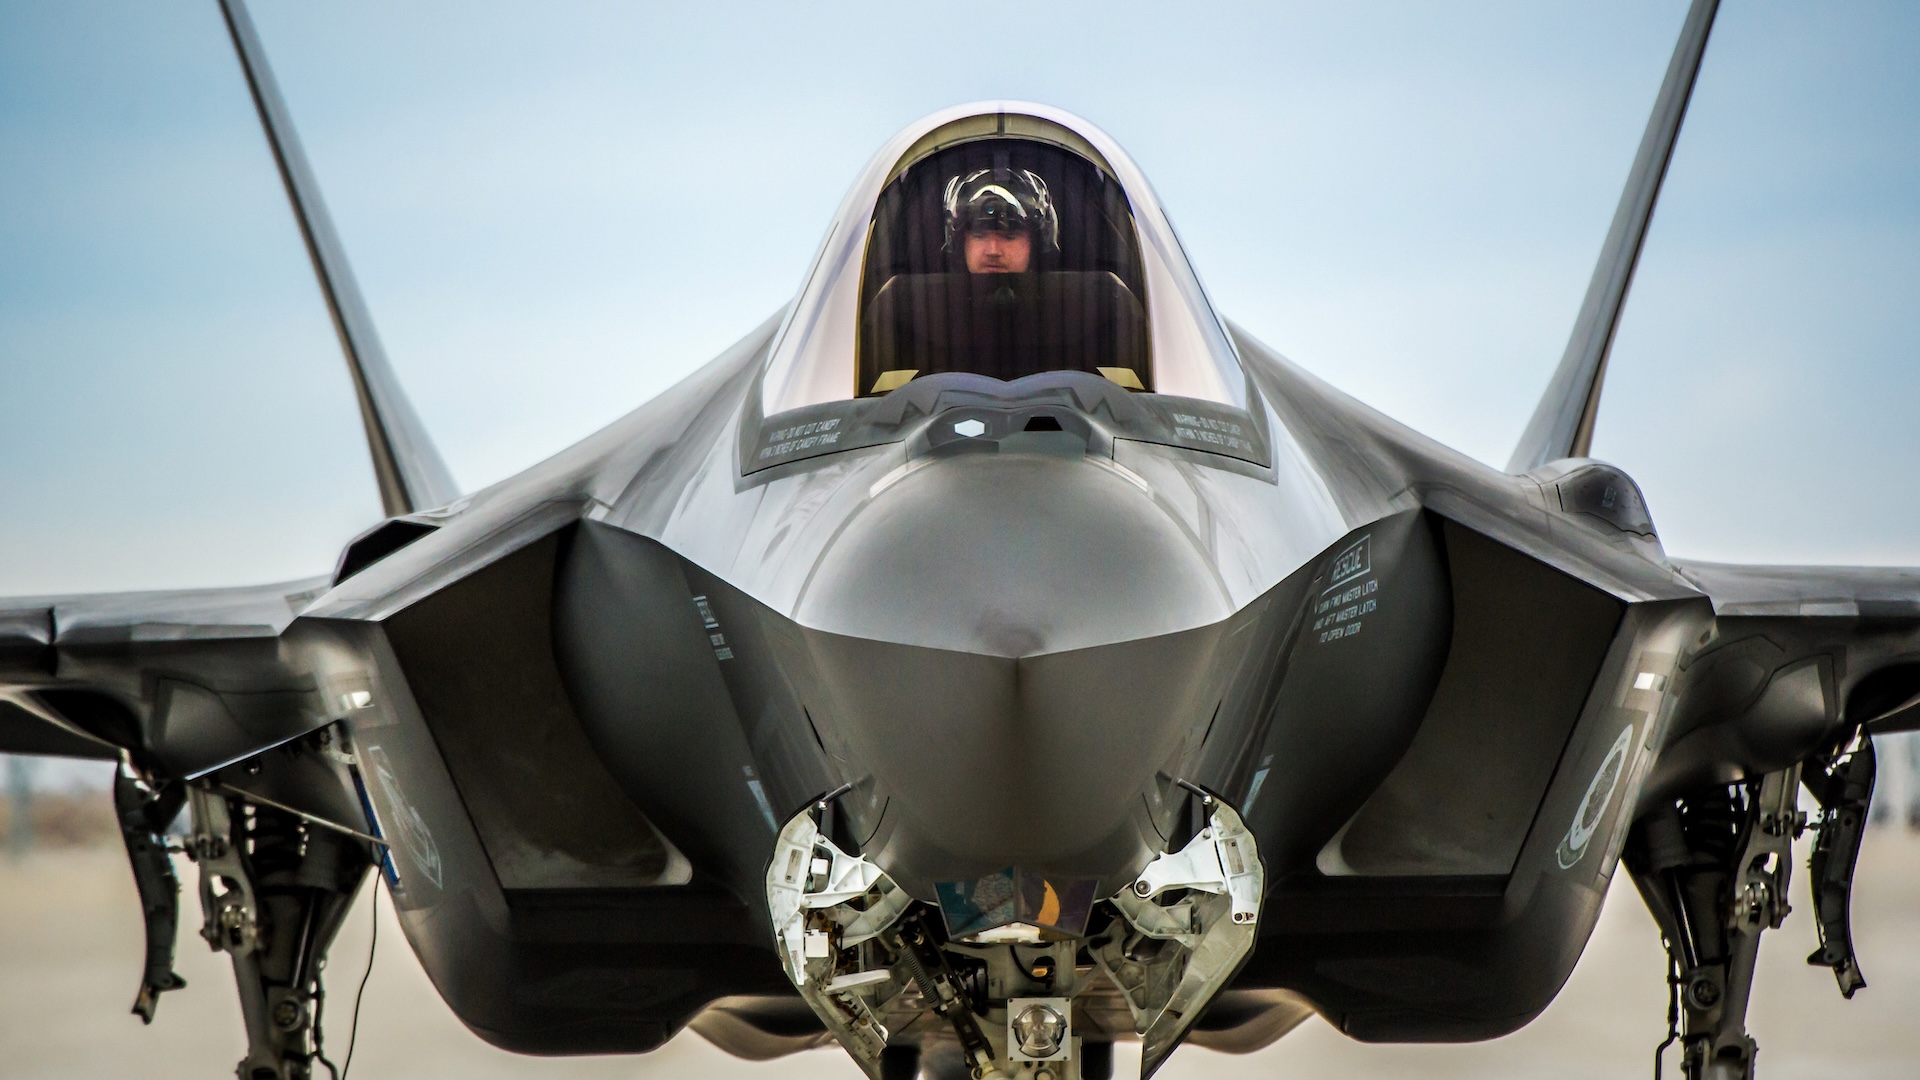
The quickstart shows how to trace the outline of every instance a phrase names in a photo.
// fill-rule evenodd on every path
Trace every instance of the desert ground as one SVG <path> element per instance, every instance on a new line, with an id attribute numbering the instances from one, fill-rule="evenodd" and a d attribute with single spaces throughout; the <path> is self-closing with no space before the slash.
<path id="1" fill-rule="evenodd" d="M 0 1076 L 13 1080 L 96 1077 L 229 1078 L 245 1044 L 227 964 L 196 938 L 195 868 L 179 864 L 186 893 L 177 968 L 190 985 L 165 996 L 151 1028 L 129 1014 L 141 952 L 140 925 L 132 881 L 116 845 L 73 845 L 45 835 L 35 851 L 0 863 Z M 1536 1022 L 1510 1037 L 1475 1045 L 1363 1045 L 1314 1020 L 1261 1053 L 1238 1058 L 1190 1048 L 1177 1053 L 1160 1075 L 1168 1080 L 1332 1077 L 1613 1078 L 1651 1075 L 1653 1047 L 1664 1034 L 1663 958 L 1653 924 L 1622 873 L 1583 959 L 1559 998 Z M 1816 941 L 1805 884 L 1805 840 L 1798 853 L 1793 900 L 1798 911 L 1764 942 L 1751 1026 L 1761 1044 L 1759 1067 L 1765 1078 L 1908 1078 L 1920 1071 L 1920 839 L 1902 828 L 1873 830 L 1862 855 L 1855 907 L 1856 938 L 1869 986 L 1850 1003 L 1839 998 L 1829 971 L 1803 963 Z M 383 896 L 378 946 L 365 993 L 351 1075 L 360 1079 L 734 1077 L 744 1080 L 855 1080 L 860 1074 L 839 1051 L 822 1051 L 759 1065 L 732 1060 L 688 1031 L 654 1054 L 639 1057 L 556 1059 L 523 1057 L 494 1049 L 467 1031 L 440 1000 L 406 946 Z M 326 1042 L 336 1062 L 344 1054 L 353 989 L 367 965 L 372 916 L 365 892 L 331 954 Z M 1122 1047 L 1115 1075 L 1137 1076 L 1137 1053 Z"/>

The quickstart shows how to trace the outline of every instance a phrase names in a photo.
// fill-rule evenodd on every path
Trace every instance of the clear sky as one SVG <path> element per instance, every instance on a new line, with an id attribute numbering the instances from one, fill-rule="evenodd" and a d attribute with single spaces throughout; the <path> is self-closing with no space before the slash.
<path id="1" fill-rule="evenodd" d="M 300 4 L 260 1 L 255 18 L 399 376 L 464 486 L 476 488 L 535 462 L 648 399 L 749 329 L 790 296 L 853 173 L 892 131 L 937 107 L 994 96 L 1039 100 L 1080 113 L 1115 135 L 1154 180 L 1220 310 L 1303 365 L 1410 425 L 1491 463 L 1503 464 L 1560 352 L 1683 16 L 1684 0 L 1559 4 L 960 5 Z M 213 0 L 0 3 L 0 594 L 238 583 L 319 573 L 379 511 L 345 372 Z M 1920 562 L 1920 376 L 1914 365 L 1920 242 L 1920 4 L 1725 0 L 1616 349 L 1594 449 L 1640 479 L 1671 553 L 1736 560 Z"/>

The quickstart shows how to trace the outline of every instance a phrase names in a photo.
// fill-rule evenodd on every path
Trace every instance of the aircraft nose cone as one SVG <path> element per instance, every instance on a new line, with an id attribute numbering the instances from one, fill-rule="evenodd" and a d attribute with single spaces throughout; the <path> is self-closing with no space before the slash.
<path id="1" fill-rule="evenodd" d="M 1097 880 L 1101 896 L 1125 886 L 1164 844 L 1149 805 L 1168 796 L 1167 784 L 1192 735 L 1204 730 L 1224 688 L 1215 665 L 1222 631 L 1210 628 L 1038 657 L 1008 658 L 811 634 L 814 665 L 826 690 L 816 718 L 861 794 L 874 832 L 858 839 L 867 853 L 913 895 L 932 901 L 937 883 L 975 879 L 1013 867 L 1063 880 Z"/>
<path id="2" fill-rule="evenodd" d="M 879 492 L 854 516 L 821 556 L 794 613 L 803 625 L 864 638 L 995 656 L 1031 656 L 1153 636 L 1217 622 L 1232 612 L 1231 602 L 1211 562 L 1185 527 L 1124 472 L 1077 455 L 972 454 L 928 462 Z"/>
<path id="3" fill-rule="evenodd" d="M 849 523 L 821 561 L 797 612 L 809 635 L 829 701 L 818 718 L 834 729 L 852 775 L 870 777 L 880 820 L 868 851 L 909 891 L 930 900 L 935 882 L 973 878 L 1013 867 L 1121 888 L 1161 845 L 1142 797 L 1219 700 L 1210 657 L 1231 605 L 1210 564 L 1183 526 L 1124 473 L 1085 460 L 1029 454 L 982 454 L 928 463 L 880 493 Z"/>

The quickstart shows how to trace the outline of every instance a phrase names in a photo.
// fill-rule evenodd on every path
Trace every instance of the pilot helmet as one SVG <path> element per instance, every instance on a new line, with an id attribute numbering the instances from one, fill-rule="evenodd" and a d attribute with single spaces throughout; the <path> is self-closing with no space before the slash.
<path id="1" fill-rule="evenodd" d="M 1031 170 L 1004 168 L 979 169 L 950 179 L 944 194 L 945 224 L 944 248 L 951 250 L 954 236 L 970 231 L 1020 231 L 1030 233 L 1039 249 L 1058 250 L 1058 218 L 1045 182 Z"/>

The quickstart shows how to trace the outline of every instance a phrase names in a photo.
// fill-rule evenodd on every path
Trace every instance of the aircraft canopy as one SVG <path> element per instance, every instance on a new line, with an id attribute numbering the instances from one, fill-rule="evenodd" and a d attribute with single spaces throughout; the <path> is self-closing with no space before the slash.
<path id="1" fill-rule="evenodd" d="M 918 377 L 963 371 L 1008 381 L 1043 372 L 1074 370 L 1097 374 L 1132 391 L 1191 397 L 1244 408 L 1246 388 L 1234 351 L 1143 177 L 1112 141 L 1083 121 L 1039 106 L 989 105 L 957 109 L 928 118 L 901 133 L 874 159 L 850 194 L 774 347 L 762 401 L 766 415 L 832 401 L 885 395 Z"/>

